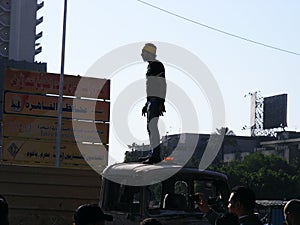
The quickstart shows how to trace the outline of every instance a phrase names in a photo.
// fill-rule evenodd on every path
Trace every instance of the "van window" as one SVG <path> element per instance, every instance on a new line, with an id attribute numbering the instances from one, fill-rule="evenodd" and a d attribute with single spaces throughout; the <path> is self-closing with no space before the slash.
<path id="1" fill-rule="evenodd" d="M 109 210 L 115 210 L 119 211 L 126 212 L 133 214 L 139 213 L 139 209 L 141 204 L 141 189 L 144 187 L 139 187 L 122 185 L 106 180 L 105 185 L 105 192 L 103 204 L 104 209 Z M 145 204 L 148 209 L 159 209 L 161 206 L 162 187 L 162 183 L 158 183 L 145 187 Z"/>
<path id="2" fill-rule="evenodd" d="M 208 180 L 194 180 L 194 193 L 195 193 L 199 192 L 204 194 L 206 197 L 209 205 L 210 205 L 217 211 L 222 212 L 226 206 L 226 195 L 225 197 L 223 193 L 222 195 L 222 186 L 218 185 L 218 182 L 216 182 Z"/>
<path id="3" fill-rule="evenodd" d="M 140 205 L 140 187 L 136 187 L 123 185 L 118 184 L 113 182 L 107 181 L 104 188 L 105 188 L 105 192 L 103 206 L 106 210 L 115 210 L 119 211 L 126 212 L 133 214 L 139 213 Z"/>
<path id="4" fill-rule="evenodd" d="M 174 189 L 174 193 L 177 194 L 181 194 L 185 196 L 189 195 L 188 194 L 188 186 L 187 182 L 183 181 L 177 181 L 175 184 Z"/>
<path id="5" fill-rule="evenodd" d="M 148 209 L 157 209 L 161 207 L 161 203 L 162 187 L 162 183 L 157 183 L 147 187 L 146 195 L 150 196 L 149 197 L 148 205 Z"/>
<path id="6" fill-rule="evenodd" d="M 194 180 L 194 193 L 200 192 L 204 194 L 207 197 L 216 197 L 217 193 L 216 191 L 216 187 L 213 183 L 212 181 L 204 180 Z"/>
<path id="7" fill-rule="evenodd" d="M 158 214 L 163 211 L 166 213 L 170 213 L 172 211 L 183 211 L 196 213 L 200 211 L 195 209 L 194 194 L 198 192 L 203 193 L 206 197 L 210 205 L 218 212 L 223 212 L 226 207 L 228 189 L 225 182 L 219 180 L 205 179 L 200 179 L 193 177 L 188 177 L 184 179 L 181 177 L 173 177 L 162 182 L 147 186 L 129 186 L 115 183 L 105 179 L 103 183 L 104 192 L 102 204 L 104 210 L 111 211 L 118 211 L 128 213 L 131 215 L 138 215 L 144 211 L 154 215 Z"/>

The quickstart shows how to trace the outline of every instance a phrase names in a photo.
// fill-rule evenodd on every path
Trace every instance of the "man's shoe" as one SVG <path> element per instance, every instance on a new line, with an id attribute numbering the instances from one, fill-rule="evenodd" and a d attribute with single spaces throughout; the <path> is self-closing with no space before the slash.
<path id="1" fill-rule="evenodd" d="M 160 162 L 163 160 L 159 157 L 152 157 L 154 156 L 150 157 L 141 163 L 145 164 L 155 164 Z"/>

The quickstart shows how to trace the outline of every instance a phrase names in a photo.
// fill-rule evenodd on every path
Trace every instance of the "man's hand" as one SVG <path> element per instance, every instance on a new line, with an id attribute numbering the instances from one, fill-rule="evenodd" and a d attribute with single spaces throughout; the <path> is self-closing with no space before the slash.
<path id="1" fill-rule="evenodd" d="M 142 116 L 145 116 L 147 112 L 147 105 L 145 105 L 142 109 Z"/>
<path id="2" fill-rule="evenodd" d="M 197 203 L 196 201 L 196 203 L 201 211 L 205 213 L 207 213 L 210 209 L 210 208 L 207 203 L 205 196 L 201 193 L 197 193 L 194 195 L 198 196 L 198 200 L 199 199 Z"/>
<path id="3" fill-rule="evenodd" d="M 159 107 L 159 116 L 163 116 L 163 113 L 166 112 L 164 103 L 161 103 Z"/>

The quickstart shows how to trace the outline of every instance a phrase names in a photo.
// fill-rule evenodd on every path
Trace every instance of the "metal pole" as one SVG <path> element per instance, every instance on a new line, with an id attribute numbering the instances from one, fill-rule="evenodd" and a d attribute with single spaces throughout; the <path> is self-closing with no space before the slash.
<path id="1" fill-rule="evenodd" d="M 65 47 L 66 27 L 67 7 L 67 0 L 65 0 L 64 3 L 64 7 L 63 24 L 62 43 L 61 62 L 60 82 L 59 86 L 59 90 L 58 109 L 58 123 L 57 127 L 56 146 L 56 157 L 55 166 L 57 169 L 60 165 L 60 153 L 61 137 L 62 117 L 62 106 L 63 94 L 64 78 L 64 74 L 65 54 Z"/>

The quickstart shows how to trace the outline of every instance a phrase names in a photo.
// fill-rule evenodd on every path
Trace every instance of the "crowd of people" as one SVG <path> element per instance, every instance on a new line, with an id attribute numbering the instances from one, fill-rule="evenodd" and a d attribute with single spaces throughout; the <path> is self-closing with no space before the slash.
<path id="1" fill-rule="evenodd" d="M 227 205 L 228 211 L 227 213 L 220 215 L 212 208 L 208 204 L 204 195 L 200 193 L 196 193 L 197 198 L 196 203 L 198 207 L 205 215 L 211 225 L 262 225 L 262 223 L 259 219 L 258 215 L 254 213 L 255 203 L 255 194 L 250 188 L 243 186 L 238 186 L 232 189 Z M 113 221 L 113 216 L 104 213 L 98 204 L 85 204 L 80 206 L 75 210 L 74 217 L 74 225 L 104 225 L 106 221 Z M 300 225 L 300 199 L 292 199 L 285 204 L 283 211 L 285 219 L 286 225 Z M 0 225 L 9 225 L 8 212 L 8 204 L 4 196 L 0 195 Z M 161 225 L 161 222 L 154 218 L 147 218 L 140 222 L 140 225 Z"/>

